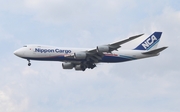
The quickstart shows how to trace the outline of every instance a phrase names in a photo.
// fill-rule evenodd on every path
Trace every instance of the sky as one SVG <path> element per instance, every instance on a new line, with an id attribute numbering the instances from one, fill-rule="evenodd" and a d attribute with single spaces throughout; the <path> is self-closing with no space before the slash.
<path id="1" fill-rule="evenodd" d="M 79 0 L 5 0 L 0 0 L 0 49 L 1 53 L 0 58 L 0 112 L 93 112 L 153 112 L 180 112 L 180 71 L 179 67 L 180 63 L 179 59 L 180 55 L 179 43 L 180 41 L 180 15 L 179 0 L 120 0 L 91 0 L 89 1 Z M 133 49 L 143 40 L 155 31 L 159 31 L 163 32 L 159 47 L 166 46 L 170 46 L 162 52 L 160 56 L 151 58 L 122 63 L 110 64 L 102 63 L 92 70 L 87 70 L 83 72 L 71 70 L 63 70 L 60 62 L 51 62 L 31 61 L 32 66 L 28 67 L 28 61 L 17 57 L 12 52 L 26 44 L 37 44 L 57 46 L 61 47 L 94 48 L 98 45 L 108 44 L 138 34 L 144 33 L 144 36 L 123 45 L 121 49 Z"/>

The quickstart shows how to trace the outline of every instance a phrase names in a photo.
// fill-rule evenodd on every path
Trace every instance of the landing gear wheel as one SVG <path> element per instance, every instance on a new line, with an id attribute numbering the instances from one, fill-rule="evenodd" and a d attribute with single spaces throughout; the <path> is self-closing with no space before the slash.
<path id="1" fill-rule="evenodd" d="M 28 58 L 28 66 L 31 66 L 30 60 Z"/>
<path id="2" fill-rule="evenodd" d="M 94 64 L 91 66 L 91 70 L 92 69 L 97 66 Z"/>
<path id="3" fill-rule="evenodd" d="M 87 70 L 86 69 L 86 67 L 81 65 L 82 72 L 83 71 Z"/>
<path id="4" fill-rule="evenodd" d="M 28 66 L 31 66 L 31 63 L 28 63 Z"/>

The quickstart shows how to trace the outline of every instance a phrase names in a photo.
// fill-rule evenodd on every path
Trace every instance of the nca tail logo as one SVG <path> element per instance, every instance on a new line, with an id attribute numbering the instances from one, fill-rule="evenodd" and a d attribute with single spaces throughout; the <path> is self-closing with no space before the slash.
<path id="1" fill-rule="evenodd" d="M 145 48 L 143 49 L 146 49 L 154 43 L 157 39 L 153 34 L 151 37 L 147 39 L 143 44 L 142 42 L 142 46 Z"/>

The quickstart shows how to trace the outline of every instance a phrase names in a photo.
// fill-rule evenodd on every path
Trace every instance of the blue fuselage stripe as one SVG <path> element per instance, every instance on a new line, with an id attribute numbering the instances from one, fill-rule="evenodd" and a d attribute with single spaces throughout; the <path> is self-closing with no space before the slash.
<path id="1" fill-rule="evenodd" d="M 99 62 L 121 62 L 128 61 L 136 59 L 131 57 L 125 56 L 104 56 L 101 61 L 100 59 Z M 51 57 L 37 58 L 29 58 L 25 57 L 27 58 L 23 57 L 26 59 L 34 60 L 47 61 L 86 61 L 84 60 L 80 60 L 67 58 L 63 56 L 58 56 L 56 57 Z"/>

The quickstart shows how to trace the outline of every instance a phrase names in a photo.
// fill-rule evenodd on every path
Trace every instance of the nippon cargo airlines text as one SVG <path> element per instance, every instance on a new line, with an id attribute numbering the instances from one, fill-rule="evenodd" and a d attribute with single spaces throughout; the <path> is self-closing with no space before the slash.
<path id="1" fill-rule="evenodd" d="M 46 53 L 65 53 L 66 54 L 71 53 L 71 50 L 67 50 L 57 49 L 45 49 L 35 48 L 35 52 Z"/>

